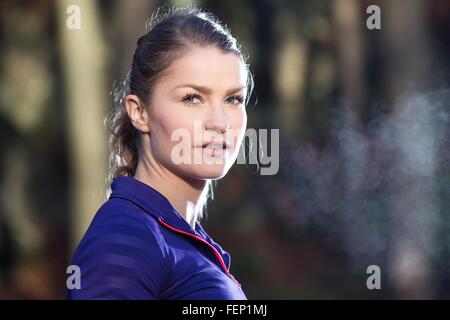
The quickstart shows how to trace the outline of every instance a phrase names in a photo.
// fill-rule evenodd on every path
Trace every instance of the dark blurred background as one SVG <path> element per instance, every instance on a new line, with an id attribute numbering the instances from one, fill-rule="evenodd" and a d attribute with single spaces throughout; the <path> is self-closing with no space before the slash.
<path id="1" fill-rule="evenodd" d="M 310 1 L 284 0 L 210 1 L 190 2 L 211 11 L 227 24 L 244 49 L 255 77 L 255 90 L 248 109 L 249 127 L 257 129 L 279 129 L 279 171 L 274 175 L 262 175 L 254 165 L 235 165 L 227 176 L 218 183 L 203 226 L 232 256 L 231 271 L 241 283 L 248 299 L 361 299 L 450 298 L 450 61 L 450 1 L 444 0 L 360 0 Z M 63 0 L 18 1 L 1 0 L 0 9 L 0 299 L 64 299 L 66 287 L 66 269 L 73 250 L 105 197 L 107 168 L 107 142 L 103 119 L 112 105 L 111 92 L 114 81 L 122 82 L 127 73 L 137 38 L 145 32 L 145 23 L 159 5 L 185 6 L 185 1 Z M 366 285 L 369 265 L 378 265 L 381 271 L 381 289 L 369 290 Z M 372 4 L 381 9 L 381 29 L 368 30 L 366 23 L 370 15 L 365 11 Z M 81 15 L 81 28 L 73 30 L 67 26 L 71 4 L 79 7 Z"/>

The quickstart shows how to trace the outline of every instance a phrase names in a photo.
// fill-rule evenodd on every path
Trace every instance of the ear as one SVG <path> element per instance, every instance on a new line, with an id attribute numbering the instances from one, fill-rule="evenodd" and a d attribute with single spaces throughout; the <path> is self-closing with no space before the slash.
<path id="1" fill-rule="evenodd" d="M 144 106 L 140 100 L 136 95 L 127 95 L 125 99 L 125 107 L 131 122 L 136 129 L 143 133 L 150 133 L 149 117 L 148 113 Z"/>

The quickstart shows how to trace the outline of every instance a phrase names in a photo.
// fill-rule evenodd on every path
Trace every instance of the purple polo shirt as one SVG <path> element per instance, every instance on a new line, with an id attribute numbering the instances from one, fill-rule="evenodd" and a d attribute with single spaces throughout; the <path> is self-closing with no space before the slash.
<path id="1" fill-rule="evenodd" d="M 68 289 L 67 299 L 161 299 L 165 300 L 188 299 L 247 300 L 239 283 L 229 271 L 231 262 L 230 254 L 226 251 L 209 236 L 198 221 L 194 230 L 163 195 L 148 185 L 128 176 L 115 178 L 111 186 L 112 194 L 97 212 L 86 233 L 73 254 L 71 265 L 77 265 L 80 269 L 81 289 Z"/>

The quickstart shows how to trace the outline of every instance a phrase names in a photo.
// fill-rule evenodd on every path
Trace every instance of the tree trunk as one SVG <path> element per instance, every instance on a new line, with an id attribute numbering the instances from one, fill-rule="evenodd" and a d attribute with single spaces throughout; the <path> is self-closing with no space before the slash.
<path id="1" fill-rule="evenodd" d="M 71 215 L 71 243 L 72 247 L 79 241 L 100 205 L 104 200 L 106 186 L 105 182 L 107 170 L 106 137 L 103 124 L 108 98 L 108 91 L 105 86 L 105 76 L 104 61 L 108 61 L 101 31 L 101 23 L 96 1 L 86 0 L 55 0 L 63 72 L 66 101 L 65 105 L 67 117 L 66 122 L 69 151 Z M 66 22 L 70 15 L 66 10 L 71 4 L 79 7 L 81 15 L 81 29 L 68 29 Z"/>

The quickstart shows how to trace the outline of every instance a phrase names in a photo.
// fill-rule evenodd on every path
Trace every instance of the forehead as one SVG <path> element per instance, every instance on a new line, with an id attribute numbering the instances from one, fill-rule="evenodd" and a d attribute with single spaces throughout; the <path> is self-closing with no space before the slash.
<path id="1" fill-rule="evenodd" d="M 233 53 L 225 53 L 219 49 L 214 47 L 193 47 L 174 60 L 164 73 L 164 77 L 160 79 L 170 86 L 176 86 L 188 82 L 196 83 L 196 84 L 219 89 L 228 89 L 231 87 L 245 86 L 247 78 L 247 71 L 243 63 L 239 57 Z"/>

